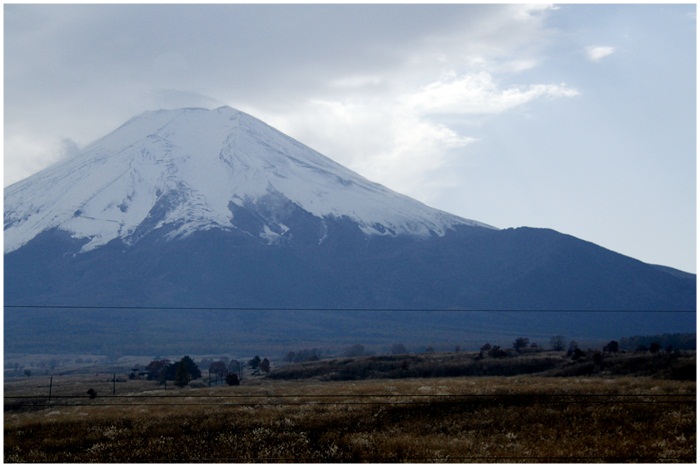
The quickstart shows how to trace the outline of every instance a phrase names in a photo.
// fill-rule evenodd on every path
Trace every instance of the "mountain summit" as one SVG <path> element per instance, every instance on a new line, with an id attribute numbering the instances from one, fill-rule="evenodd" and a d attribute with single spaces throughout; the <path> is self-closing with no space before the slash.
<path id="1" fill-rule="evenodd" d="M 295 233 L 281 219 L 280 209 L 288 209 L 290 204 L 319 219 L 347 218 L 368 235 L 388 235 L 441 236 L 456 225 L 487 226 L 434 209 L 368 180 L 252 117 L 228 106 L 212 110 L 190 108 L 149 112 L 133 118 L 112 133 L 87 147 L 80 155 L 11 186 L 5 190 L 5 254 L 16 250 L 44 231 L 54 228 L 68 232 L 75 238 L 87 240 L 80 251 L 86 252 L 119 238 L 128 246 L 155 229 L 167 227 L 170 238 L 184 237 L 197 230 L 218 229 L 246 229 L 251 212 L 260 220 L 252 234 L 273 243 Z M 324 241 L 324 231 L 318 231 L 318 242 Z"/>
<path id="2" fill-rule="evenodd" d="M 555 334 L 577 339 L 618 339 L 622 336 L 695 331 L 696 276 L 641 262 L 585 241 L 547 229 L 497 229 L 434 209 L 369 181 L 250 116 L 225 106 L 216 110 L 190 109 L 149 112 L 134 118 L 72 158 L 5 189 L 5 352 L 81 352 L 145 354 L 230 351 L 230 344 L 259 353 L 260 346 L 289 351 L 304 345 L 322 348 L 360 343 L 388 346 L 400 341 L 410 345 L 465 344 L 478 348 L 484 342 L 526 336 L 545 341 Z"/>

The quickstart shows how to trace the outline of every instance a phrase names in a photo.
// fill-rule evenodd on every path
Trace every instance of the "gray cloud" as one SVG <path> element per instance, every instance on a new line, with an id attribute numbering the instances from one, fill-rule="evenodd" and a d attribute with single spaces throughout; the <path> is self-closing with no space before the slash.
<path id="1" fill-rule="evenodd" d="M 84 146 L 132 116 L 152 108 L 190 106 L 212 107 L 227 104 L 265 116 L 300 119 L 298 109 L 307 109 L 314 100 L 342 102 L 359 95 L 364 104 L 376 99 L 379 106 L 396 105 L 392 100 L 435 81 L 445 66 L 463 73 L 468 67 L 500 64 L 502 56 L 542 35 L 540 7 L 472 5 L 148 5 L 130 4 L 108 5 L 5 5 L 5 114 L 13 137 L 6 141 L 7 158 L 23 156 L 49 160 L 46 154 L 61 151 L 55 145 L 68 135 Z M 12 163 L 6 163 L 6 183 L 30 174 L 25 170 L 15 175 Z M 28 144 L 29 135 L 42 144 Z M 340 127 L 326 136 L 331 139 Z"/>
<path id="2" fill-rule="evenodd" d="M 81 149 L 76 142 L 69 138 L 64 138 L 61 142 L 61 149 L 59 153 L 59 159 L 68 159 L 75 156 L 79 153 Z"/>
<path id="3" fill-rule="evenodd" d="M 507 22 L 498 7 L 451 5 L 430 6 L 422 5 L 127 5 L 11 5 L 6 7 L 7 40 L 8 44 L 6 81 L 16 84 L 23 82 L 46 95 L 57 90 L 77 96 L 94 87 L 100 89 L 109 84 L 124 92 L 134 92 L 146 84 L 158 83 L 169 89 L 195 89 L 225 100 L 252 100 L 289 98 L 325 89 L 329 81 L 357 73 L 370 74 L 407 66 L 414 60 L 419 67 L 435 66 L 437 52 L 451 54 L 450 49 L 469 50 L 477 41 L 468 39 L 485 35 L 490 45 L 517 36 L 517 26 L 528 22 L 522 20 Z M 501 33 L 504 23 L 513 26 L 507 35 Z M 481 36 L 480 47 L 490 47 Z"/>

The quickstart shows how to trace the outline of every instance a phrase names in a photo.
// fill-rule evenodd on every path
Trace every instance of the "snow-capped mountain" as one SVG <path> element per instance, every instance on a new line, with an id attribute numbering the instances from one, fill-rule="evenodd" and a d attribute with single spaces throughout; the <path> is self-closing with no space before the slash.
<path id="1" fill-rule="evenodd" d="M 79 155 L 5 189 L 5 254 L 16 250 L 46 230 L 58 229 L 70 232 L 74 238 L 87 240 L 81 251 L 88 251 L 119 238 L 129 245 L 154 229 L 169 226 L 169 237 L 183 237 L 197 230 L 237 228 L 236 206 L 268 204 L 260 230 L 254 233 L 272 243 L 290 232 L 269 204 L 289 201 L 317 218 L 349 218 L 367 235 L 442 235 L 456 225 L 487 226 L 434 209 L 368 180 L 252 117 L 229 107 L 222 107 L 214 110 L 196 109 L 164 110 L 146 113 L 130 120 L 114 132 L 90 145 Z"/>
<path id="2" fill-rule="evenodd" d="M 547 338 L 560 334 L 569 338 L 604 339 L 668 332 L 695 332 L 696 276 L 644 263 L 550 229 L 497 229 L 431 208 L 371 182 L 248 115 L 226 107 L 214 110 L 194 109 L 148 112 L 131 120 L 74 157 L 5 189 L 4 319 L 6 352 L 143 352 L 154 354 L 174 346 L 186 353 L 204 342 L 211 351 L 226 351 L 232 340 L 248 349 L 262 344 L 323 346 L 371 342 L 430 344 L 469 335 L 472 342 L 489 342 L 497 336 Z M 450 312 L 454 310 L 480 310 L 473 313 Z M 234 308 L 235 312 L 203 311 Z"/>

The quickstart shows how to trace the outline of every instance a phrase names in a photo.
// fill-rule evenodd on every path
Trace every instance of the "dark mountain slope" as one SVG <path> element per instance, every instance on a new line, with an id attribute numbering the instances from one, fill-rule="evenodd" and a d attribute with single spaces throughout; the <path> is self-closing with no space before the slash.
<path id="1" fill-rule="evenodd" d="M 508 345 L 521 334 L 543 343 L 558 333 L 572 339 L 617 339 L 627 335 L 695 331 L 695 313 L 675 313 L 671 310 L 694 310 L 695 282 L 568 236 L 549 230 L 521 228 L 499 231 L 465 227 L 444 237 L 421 239 L 364 236 L 342 221 L 330 224 L 328 241 L 316 246 L 299 234 L 285 246 L 267 245 L 242 233 L 214 229 L 172 242 L 153 235 L 130 249 L 116 242 L 84 254 L 48 254 L 55 249 L 78 249 L 81 244 L 58 232 L 47 232 L 22 249 L 5 256 L 5 297 L 7 305 L 35 305 L 169 307 L 186 309 L 10 309 L 5 312 L 6 351 L 76 351 L 148 353 L 280 351 L 311 347 L 340 347 L 358 343 L 387 347 L 399 341 L 411 345 L 477 346 L 486 341 Z M 190 310 L 186 307 L 265 308 L 270 310 Z M 490 310 L 483 312 L 443 311 L 451 309 Z M 586 314 L 580 310 L 609 310 Z M 351 308 L 360 310 L 323 311 Z"/>
<path id="2" fill-rule="evenodd" d="M 196 233 L 184 239 L 165 241 L 154 233 L 129 249 L 116 240 L 98 250 L 80 254 L 58 254 L 54 251 L 75 251 L 81 244 L 56 231 L 44 233 L 24 248 L 5 256 L 6 303 L 28 305 L 244 307 L 303 308 L 402 308 L 542 310 L 692 310 L 695 306 L 695 277 L 685 278 L 553 230 L 524 228 L 499 231 L 465 227 L 439 238 L 367 237 L 343 221 L 327 223 L 330 240 L 316 246 L 300 233 L 286 245 L 268 245 L 244 234 L 214 229 Z"/>

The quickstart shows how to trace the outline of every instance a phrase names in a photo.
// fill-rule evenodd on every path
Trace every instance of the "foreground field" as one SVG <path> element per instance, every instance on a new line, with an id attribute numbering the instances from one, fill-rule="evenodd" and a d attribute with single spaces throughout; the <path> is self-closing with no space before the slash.
<path id="1" fill-rule="evenodd" d="M 336 382 L 287 382 L 263 380 L 244 386 L 150 391 L 147 385 L 133 386 L 134 392 L 110 397 L 55 398 L 30 407 L 13 404 L 30 400 L 9 399 L 6 387 L 4 447 L 4 462 L 497 462 L 696 462 L 696 385 L 694 381 L 669 381 L 639 377 L 607 378 L 547 378 L 533 377 L 474 377 Z"/>

